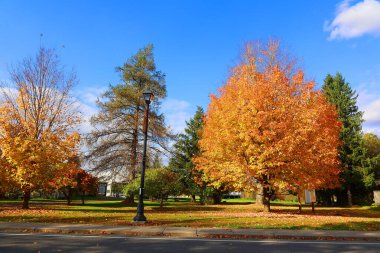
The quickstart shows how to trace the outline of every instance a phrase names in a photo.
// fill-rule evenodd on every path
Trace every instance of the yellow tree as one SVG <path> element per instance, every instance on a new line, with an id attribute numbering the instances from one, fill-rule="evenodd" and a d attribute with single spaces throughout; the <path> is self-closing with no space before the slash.
<path id="1" fill-rule="evenodd" d="M 9 176 L 12 171 L 11 168 L 10 164 L 7 161 L 1 154 L 1 149 L 0 152 L 0 199 L 5 197 L 5 194 L 8 192 L 12 192 L 14 189 L 14 184 L 11 180 L 10 176 Z"/>
<path id="2" fill-rule="evenodd" d="M 262 189 L 266 210 L 270 212 L 270 198 L 273 191 L 285 188 L 299 192 L 305 189 L 331 187 L 338 182 L 339 167 L 337 157 L 337 148 L 339 144 L 339 130 L 341 125 L 334 108 L 328 104 L 321 92 L 314 90 L 315 83 L 311 81 L 305 81 L 303 72 L 295 67 L 293 60 L 289 60 L 279 49 L 279 43 L 275 41 L 270 41 L 265 45 L 258 43 L 248 45 L 245 51 L 245 58 L 242 63 L 234 68 L 226 83 L 219 91 L 219 96 L 212 95 L 211 100 L 205 120 L 202 136 L 199 144 L 202 150 L 202 155 L 194 159 L 196 166 L 213 185 L 218 186 L 224 181 L 238 189 Z"/>
<path id="3" fill-rule="evenodd" d="M 9 171 L 7 175 L 11 181 L 15 183 L 18 188 L 23 191 L 24 197 L 23 208 L 29 208 L 29 203 L 31 191 L 45 187 L 57 174 L 66 169 L 70 157 L 78 152 L 79 134 L 75 131 L 75 127 L 79 121 L 73 101 L 70 95 L 70 90 L 76 79 L 74 74 L 66 76 L 60 66 L 57 56 L 54 51 L 41 48 L 36 57 L 24 60 L 21 64 L 10 72 L 12 83 L 9 87 L 1 86 L 0 116 L 0 145 L 2 158 L 7 162 Z"/>

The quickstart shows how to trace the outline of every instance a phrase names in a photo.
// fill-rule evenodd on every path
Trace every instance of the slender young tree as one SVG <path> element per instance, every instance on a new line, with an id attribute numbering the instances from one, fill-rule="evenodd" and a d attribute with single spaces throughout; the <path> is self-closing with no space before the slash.
<path id="1" fill-rule="evenodd" d="M 339 119 L 342 123 L 342 127 L 339 135 L 341 142 L 339 156 L 341 163 L 341 173 L 340 175 L 343 180 L 342 187 L 336 191 L 339 204 L 347 204 L 348 206 L 352 206 L 352 191 L 356 184 L 363 184 L 360 180 L 360 174 L 357 173 L 363 165 L 363 157 L 364 151 L 361 141 L 362 131 L 363 113 L 357 108 L 357 99 L 358 95 L 351 88 L 340 73 L 338 73 L 334 76 L 328 74 L 324 81 L 322 89 L 329 102 L 335 106 L 339 116 Z M 340 194 L 344 192 L 346 194 Z"/>
<path id="2" fill-rule="evenodd" d="M 153 45 L 149 45 L 141 49 L 134 55 L 122 66 L 116 68 L 121 77 L 121 83 L 114 85 L 110 85 L 108 91 L 103 94 L 98 101 L 100 112 L 90 119 L 94 129 L 87 137 L 87 142 L 90 150 L 87 156 L 88 160 L 92 166 L 93 170 L 102 176 L 106 175 L 110 177 L 118 176 L 124 180 L 130 181 L 136 178 L 138 171 L 139 159 L 142 155 L 142 142 L 143 138 L 142 125 L 144 114 L 145 104 L 142 93 L 147 90 L 153 91 L 154 97 L 154 101 L 151 103 L 149 119 L 149 152 L 153 157 L 155 152 L 159 152 L 166 149 L 167 141 L 170 135 L 164 123 L 164 116 L 159 113 L 160 104 L 160 100 L 166 97 L 165 75 L 156 69 L 153 53 Z M 133 202 L 133 194 L 127 198 L 126 202 Z"/>
<path id="3" fill-rule="evenodd" d="M 76 77 L 74 73 L 65 73 L 61 66 L 56 53 L 52 50 L 41 48 L 35 58 L 27 58 L 16 67 L 10 71 L 11 85 L 2 85 L 1 90 L 0 117 L 0 140 L 1 156 L 7 160 L 7 174 L 23 193 L 23 208 L 29 208 L 30 195 L 33 190 L 46 187 L 55 176 L 65 170 L 70 157 L 78 153 L 79 135 L 75 130 L 77 125 L 80 121 L 70 92 L 72 87 L 76 82 Z"/>

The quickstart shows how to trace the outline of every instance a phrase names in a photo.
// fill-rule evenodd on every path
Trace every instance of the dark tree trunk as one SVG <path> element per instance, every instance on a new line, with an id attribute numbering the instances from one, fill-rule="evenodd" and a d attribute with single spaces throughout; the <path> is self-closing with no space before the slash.
<path id="1" fill-rule="evenodd" d="M 259 190 L 261 186 L 262 187 L 262 191 L 263 201 L 262 199 L 263 211 L 266 212 L 270 212 L 271 210 L 270 202 L 272 194 L 272 192 L 268 180 L 269 182 L 269 179 L 267 175 L 263 175 L 262 179 L 258 186 L 259 186 Z"/>
<path id="2" fill-rule="evenodd" d="M 5 192 L 1 191 L 0 192 L 0 199 L 5 199 L 6 197 L 5 196 Z"/>
<path id="3" fill-rule="evenodd" d="M 24 190 L 23 198 L 23 202 L 22 209 L 29 209 L 29 203 L 31 196 L 31 190 L 29 189 L 25 189 L 27 190 Z"/>
<path id="4" fill-rule="evenodd" d="M 132 181 L 137 178 L 137 174 L 138 154 L 138 140 L 139 120 L 139 113 L 140 113 L 139 109 L 139 105 L 137 103 L 136 107 L 135 120 L 134 124 L 135 123 L 132 135 L 131 152 L 132 156 L 131 157 L 131 166 L 130 177 L 130 181 Z M 132 202 L 128 202 L 131 204 L 134 203 L 134 199 L 132 199 Z"/>
<path id="5" fill-rule="evenodd" d="M 163 206 L 164 201 L 164 197 L 162 196 L 161 195 L 160 204 L 161 209 Z"/>
<path id="6" fill-rule="evenodd" d="M 270 200 L 271 196 L 269 186 L 265 185 L 263 188 L 263 204 L 264 212 L 269 212 L 271 211 Z"/>
<path id="7" fill-rule="evenodd" d="M 195 203 L 196 201 L 196 196 L 195 195 L 191 195 L 191 202 Z"/>
<path id="8" fill-rule="evenodd" d="M 206 187 L 204 186 L 205 187 L 201 187 L 200 190 L 200 205 L 205 205 L 205 193 Z"/>
<path id="9" fill-rule="evenodd" d="M 126 198 L 123 202 L 123 203 L 128 204 L 134 204 L 135 203 L 134 199 L 134 195 L 132 194 L 133 195 L 126 196 Z"/>
<path id="10" fill-rule="evenodd" d="M 299 211 L 297 212 L 302 213 L 302 207 L 301 198 L 299 194 L 298 197 L 298 205 Z"/>
<path id="11" fill-rule="evenodd" d="M 83 206 L 85 203 L 85 191 L 82 191 L 81 197 L 82 203 Z"/>
<path id="12" fill-rule="evenodd" d="M 330 196 L 327 200 L 327 204 L 328 206 L 332 206 L 333 204 L 332 198 L 334 197 Z"/>
<path id="13" fill-rule="evenodd" d="M 222 196 L 221 192 L 219 191 L 215 191 L 212 195 L 213 200 L 213 204 L 221 204 Z"/>
<path id="14" fill-rule="evenodd" d="M 67 189 L 64 189 L 61 191 L 64 195 L 67 201 L 67 205 L 71 205 L 71 198 L 72 192 L 71 188 L 67 188 Z M 65 191 L 67 190 L 67 192 Z"/>
<path id="15" fill-rule="evenodd" d="M 347 203 L 348 207 L 352 207 L 352 198 L 351 187 L 349 184 L 347 187 Z"/>

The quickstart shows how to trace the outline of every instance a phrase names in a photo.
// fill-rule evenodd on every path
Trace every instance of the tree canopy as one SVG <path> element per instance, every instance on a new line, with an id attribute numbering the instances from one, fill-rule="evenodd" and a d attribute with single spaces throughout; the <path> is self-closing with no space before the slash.
<path id="1" fill-rule="evenodd" d="M 266 209 L 270 211 L 269 200 L 272 191 L 286 187 L 297 192 L 307 189 L 312 189 L 336 186 L 338 182 L 339 171 L 338 150 L 339 141 L 338 134 L 341 126 L 334 106 L 330 105 L 321 92 L 314 89 L 316 84 L 312 81 L 305 81 L 303 71 L 296 68 L 293 60 L 285 55 L 280 49 L 278 41 L 270 41 L 265 44 L 260 43 L 250 44 L 246 47 L 242 63 L 233 68 L 225 85 L 219 89 L 219 95 L 212 95 L 211 100 L 205 119 L 205 123 L 199 144 L 202 152 L 195 160 L 197 169 L 202 171 L 214 187 L 219 187 L 223 184 L 235 189 L 250 189 L 255 188 L 259 185 L 263 185 Z"/>
<path id="2" fill-rule="evenodd" d="M 24 194 L 24 201 L 23 208 L 29 208 L 30 193 L 35 189 L 45 188 L 54 177 L 67 167 L 70 159 L 78 154 L 78 148 L 80 137 L 75 128 L 80 121 L 70 92 L 72 87 L 77 81 L 74 73 L 65 73 L 61 66 L 56 53 L 52 50 L 41 48 L 35 58 L 27 58 L 16 67 L 10 71 L 11 82 L 9 86 L 2 85 L 1 90 L 0 115 L 0 146 L 2 158 L 7 162 L 0 173 L 4 173 Z"/>

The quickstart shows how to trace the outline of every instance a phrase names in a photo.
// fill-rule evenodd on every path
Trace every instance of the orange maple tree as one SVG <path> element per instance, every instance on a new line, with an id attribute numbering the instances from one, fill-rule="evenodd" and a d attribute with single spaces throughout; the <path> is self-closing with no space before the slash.
<path id="1" fill-rule="evenodd" d="M 75 131 L 75 127 L 80 121 L 73 106 L 73 102 L 69 94 L 71 87 L 75 80 L 74 76 L 65 77 L 59 66 L 57 57 L 53 51 L 41 48 L 35 59 L 27 59 L 17 68 L 10 73 L 13 83 L 12 92 L 1 86 L 0 115 L 0 146 L 2 159 L 7 163 L 7 176 L 24 194 L 23 208 L 29 208 L 30 195 L 33 190 L 43 188 L 61 171 L 66 169 L 69 158 L 74 154 L 78 153 L 78 149 L 80 138 L 79 134 Z"/>
<path id="2" fill-rule="evenodd" d="M 245 58 L 242 63 L 234 68 L 226 83 L 219 91 L 219 96 L 211 95 L 211 101 L 205 119 L 205 123 L 199 144 L 203 154 L 193 159 L 197 169 L 203 172 L 208 181 L 216 187 L 226 183 L 237 189 L 262 189 L 265 206 L 265 210 L 270 211 L 270 198 L 272 193 L 281 189 L 292 190 L 299 193 L 306 189 L 315 189 L 332 187 L 338 185 L 339 165 L 338 159 L 339 132 L 341 124 L 337 119 L 337 114 L 334 107 L 329 104 L 321 92 L 314 89 L 315 85 L 314 81 L 305 81 L 303 72 L 295 67 L 294 61 L 290 59 L 279 50 L 279 42 L 271 40 L 266 44 L 257 43 L 248 45 L 244 53 Z"/>

